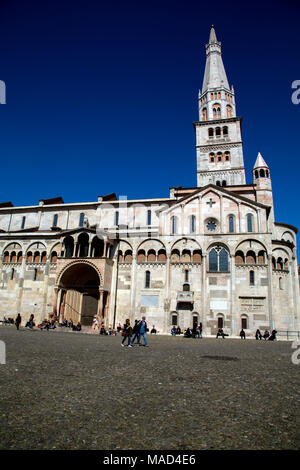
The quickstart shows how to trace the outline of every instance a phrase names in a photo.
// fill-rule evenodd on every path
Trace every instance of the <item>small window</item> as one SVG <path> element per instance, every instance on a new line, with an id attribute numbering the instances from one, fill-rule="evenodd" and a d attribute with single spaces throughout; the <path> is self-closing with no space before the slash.
<path id="1" fill-rule="evenodd" d="M 24 229 L 25 227 L 26 217 L 24 216 L 23 215 L 21 225 L 21 229 Z"/>
<path id="2" fill-rule="evenodd" d="M 172 324 L 173 326 L 177 326 L 178 317 L 177 314 L 172 314 Z"/>
<path id="3" fill-rule="evenodd" d="M 283 290 L 283 279 L 281 278 L 279 278 L 279 289 L 282 290 Z"/>
<path id="4" fill-rule="evenodd" d="M 150 288 L 150 271 L 146 271 L 145 278 L 145 288 Z"/>
<path id="5" fill-rule="evenodd" d="M 114 225 L 117 226 L 119 225 L 119 211 L 117 211 L 116 210 L 115 215 Z"/>
<path id="6" fill-rule="evenodd" d="M 37 269 L 34 269 L 33 278 L 34 281 L 38 280 L 37 279 Z"/>
<path id="7" fill-rule="evenodd" d="M 253 218 L 252 214 L 248 214 L 247 217 L 247 231 L 249 232 L 253 232 Z"/>
<path id="8" fill-rule="evenodd" d="M 15 269 L 13 268 L 12 267 L 10 279 L 13 280 L 14 280 L 15 273 Z"/>
<path id="9" fill-rule="evenodd" d="M 218 317 L 218 322 L 217 320 L 218 328 L 221 329 L 222 329 L 224 325 L 223 317 L 219 316 L 221 317 Z"/>
<path id="10" fill-rule="evenodd" d="M 147 213 L 147 225 L 151 225 L 151 210 L 148 210 Z"/>
<path id="11" fill-rule="evenodd" d="M 250 286 L 254 286 L 255 284 L 255 275 L 254 271 L 250 271 L 249 274 L 249 282 Z"/>
<path id="12" fill-rule="evenodd" d="M 55 227 L 57 227 L 58 217 L 58 216 L 56 213 L 53 217 L 53 222 L 52 226 Z"/>
<path id="13" fill-rule="evenodd" d="M 176 234 L 177 232 L 177 218 L 174 216 L 173 215 L 171 219 L 171 223 L 172 227 L 171 225 L 172 234 Z"/>
<path id="14" fill-rule="evenodd" d="M 189 271 L 187 270 L 185 270 L 185 282 L 189 282 Z"/>
<path id="15" fill-rule="evenodd" d="M 195 233 L 195 225 L 196 219 L 194 215 L 193 214 L 190 218 L 190 233 Z"/>
<path id="16" fill-rule="evenodd" d="M 243 317 L 242 319 L 241 317 L 241 328 L 243 329 L 247 329 L 248 327 L 248 323 L 247 318 Z"/>
<path id="17" fill-rule="evenodd" d="M 80 213 L 79 222 L 79 227 L 83 227 L 84 219 L 84 213 Z"/>
<path id="18" fill-rule="evenodd" d="M 234 233 L 234 218 L 233 216 L 229 216 L 228 221 L 229 229 L 229 233 Z"/>

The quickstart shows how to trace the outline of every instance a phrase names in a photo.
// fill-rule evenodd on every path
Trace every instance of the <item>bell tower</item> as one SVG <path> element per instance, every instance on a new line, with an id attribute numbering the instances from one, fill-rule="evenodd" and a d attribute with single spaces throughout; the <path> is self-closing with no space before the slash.
<path id="1" fill-rule="evenodd" d="M 197 186 L 201 187 L 211 183 L 222 186 L 239 185 L 246 184 L 241 133 L 241 118 L 236 116 L 235 94 L 233 86 L 230 88 L 223 63 L 221 52 L 221 44 L 217 39 L 213 24 L 210 32 L 209 42 L 206 46 L 206 63 L 203 84 L 198 96 L 199 110 L 199 121 L 194 123 L 196 134 L 197 168 Z"/>

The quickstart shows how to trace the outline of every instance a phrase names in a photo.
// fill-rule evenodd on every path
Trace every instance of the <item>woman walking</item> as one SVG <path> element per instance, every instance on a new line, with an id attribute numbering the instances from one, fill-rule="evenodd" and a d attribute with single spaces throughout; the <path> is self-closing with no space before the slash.
<path id="1" fill-rule="evenodd" d="M 130 320 L 128 319 L 126 319 L 126 323 L 124 325 L 122 335 L 123 335 L 123 339 L 121 345 L 123 347 L 124 347 L 124 343 L 127 338 L 128 338 L 128 347 L 132 347 L 130 343 L 130 338 L 132 330 L 131 326 L 130 325 Z"/>

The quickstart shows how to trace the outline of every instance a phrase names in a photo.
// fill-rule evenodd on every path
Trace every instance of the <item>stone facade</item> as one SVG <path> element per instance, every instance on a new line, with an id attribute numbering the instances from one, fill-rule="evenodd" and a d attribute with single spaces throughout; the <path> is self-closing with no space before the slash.
<path id="1" fill-rule="evenodd" d="M 115 195 L 99 196 L 96 202 L 65 204 L 61 197 L 41 201 L 36 206 L 15 207 L 10 203 L 0 203 L 0 317 L 15 317 L 19 311 L 25 321 L 32 312 L 38 322 L 51 315 L 80 322 L 89 327 L 95 314 L 108 326 L 146 316 L 150 329 L 153 324 L 160 333 L 169 333 L 174 323 L 183 329 L 201 321 L 205 334 L 214 334 L 220 325 L 230 334 L 237 335 L 243 326 L 248 335 L 253 335 L 257 328 L 295 331 L 299 330 L 299 285 L 296 246 L 297 229 L 291 225 L 275 222 L 270 168 L 259 153 L 253 168 L 251 183 L 246 185 L 240 123 L 242 118 L 237 117 L 234 90 L 229 87 L 221 56 L 221 46 L 212 27 L 207 53 L 207 60 L 203 88 L 199 93 L 199 122 L 195 123 L 197 163 L 197 188 L 171 188 L 168 198 L 132 200 L 117 199 Z"/>

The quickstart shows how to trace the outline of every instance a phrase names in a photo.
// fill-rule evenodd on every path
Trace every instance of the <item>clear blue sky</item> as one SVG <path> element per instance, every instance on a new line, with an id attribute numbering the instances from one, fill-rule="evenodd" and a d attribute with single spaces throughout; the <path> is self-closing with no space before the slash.
<path id="1" fill-rule="evenodd" d="M 300 78 L 299 18 L 300 6 L 297 0 L 203 2 L 198 0 L 174 1 L 64 1 L 0 0 L 0 77 L 7 85 L 7 105 L 0 105 L 1 178 L 0 201 L 11 201 L 16 205 L 35 205 L 39 199 L 62 196 L 66 202 L 94 201 L 98 196 L 113 192 L 132 198 L 168 197 L 170 186 L 196 187 L 196 166 L 195 137 L 192 123 L 197 120 L 197 93 L 202 84 L 205 62 L 205 45 L 208 41 L 210 25 L 215 24 L 217 37 L 222 43 L 223 59 L 230 85 L 234 84 L 238 115 L 243 117 L 242 132 L 247 183 L 252 181 L 251 170 L 259 150 L 270 167 L 274 194 L 276 221 L 292 224 L 300 228 L 300 215 L 298 207 L 300 157 L 299 144 L 300 105 L 293 105 L 291 83 Z"/>

